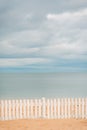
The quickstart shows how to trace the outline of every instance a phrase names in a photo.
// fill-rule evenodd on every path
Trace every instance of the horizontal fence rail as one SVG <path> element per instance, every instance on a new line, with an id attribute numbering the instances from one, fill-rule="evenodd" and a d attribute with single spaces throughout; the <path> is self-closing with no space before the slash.
<path id="1" fill-rule="evenodd" d="M 7 120 L 24 119 L 35 119 L 39 118 L 44 119 L 42 118 L 47 119 L 61 119 L 74 118 L 79 119 L 77 118 L 87 119 L 87 98 L 66 98 L 50 99 L 43 98 L 39 99 L 28 99 L 20 100 L 22 99 L 18 100 L 0 100 L 0 120 Z"/>

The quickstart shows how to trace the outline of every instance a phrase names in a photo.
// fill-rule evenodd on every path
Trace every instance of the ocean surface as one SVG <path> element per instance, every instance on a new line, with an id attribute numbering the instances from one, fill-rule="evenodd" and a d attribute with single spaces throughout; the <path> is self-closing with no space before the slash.
<path id="1" fill-rule="evenodd" d="M 0 99 L 16 99 L 23 98 L 21 99 L 31 98 L 39 98 L 43 97 L 50 98 L 67 97 L 86 97 L 87 95 L 87 73 L 0 73 Z"/>

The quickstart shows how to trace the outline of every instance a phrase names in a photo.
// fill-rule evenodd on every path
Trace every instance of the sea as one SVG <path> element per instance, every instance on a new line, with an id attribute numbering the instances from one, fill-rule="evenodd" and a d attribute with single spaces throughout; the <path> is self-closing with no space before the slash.
<path id="1" fill-rule="evenodd" d="M 46 98 L 57 98 L 78 97 L 87 97 L 87 73 L 83 73 L 77 72 L 79 73 L 71 72 L 73 73 L 67 72 L 69 73 L 65 72 L 66 73 L 0 73 L 0 99 L 20 99 L 39 98 L 45 97 Z"/>

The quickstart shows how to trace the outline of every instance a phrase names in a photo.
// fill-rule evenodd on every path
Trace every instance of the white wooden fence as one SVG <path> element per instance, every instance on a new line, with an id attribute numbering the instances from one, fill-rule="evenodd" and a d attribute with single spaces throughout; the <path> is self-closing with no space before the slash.
<path id="1" fill-rule="evenodd" d="M 6 120 L 23 119 L 29 119 L 34 118 L 32 119 L 43 118 L 41 119 L 45 118 L 50 119 L 71 118 L 86 118 L 87 120 L 87 98 L 65 98 L 51 99 L 47 99 L 43 98 L 41 99 L 28 99 L 20 100 L 22 99 L 18 100 L 0 100 L 0 120 Z"/>

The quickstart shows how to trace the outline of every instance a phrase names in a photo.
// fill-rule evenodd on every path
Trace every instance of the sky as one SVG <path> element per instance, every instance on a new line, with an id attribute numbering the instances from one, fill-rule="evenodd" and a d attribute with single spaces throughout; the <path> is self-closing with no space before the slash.
<path id="1" fill-rule="evenodd" d="M 0 0 L 0 72 L 87 72 L 87 0 L 33 0 Z"/>

